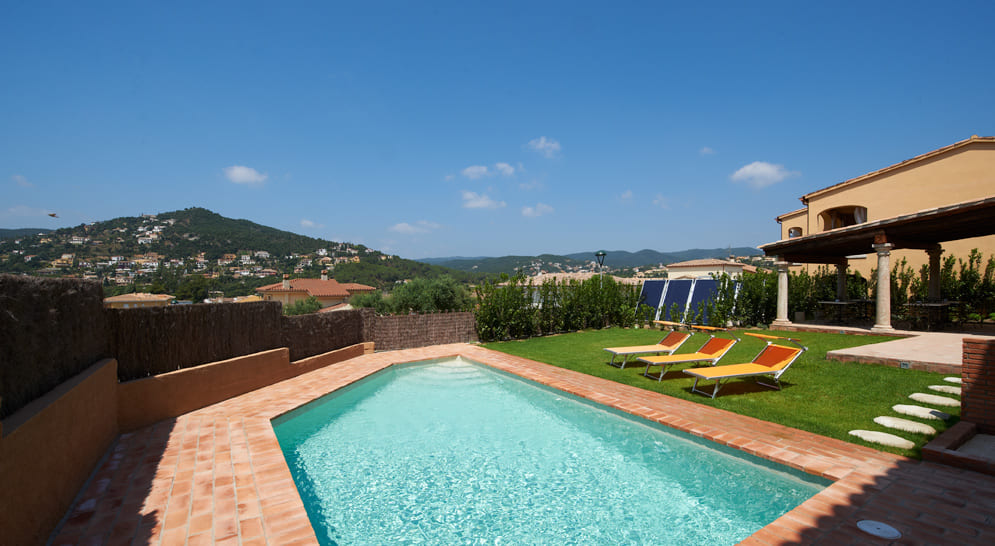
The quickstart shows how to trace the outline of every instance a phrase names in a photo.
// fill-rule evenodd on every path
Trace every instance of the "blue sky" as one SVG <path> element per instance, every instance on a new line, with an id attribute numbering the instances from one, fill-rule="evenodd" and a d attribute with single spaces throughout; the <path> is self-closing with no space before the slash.
<path id="1" fill-rule="evenodd" d="M 581 252 L 601 248 L 633 251 L 752 246 L 778 239 L 777 215 L 801 207 L 798 196 L 975 135 L 995 135 L 995 59 L 990 52 L 995 1 L 968 1 L 947 5 L 911 2 L 497 2 L 85 3 L 5 2 L 0 14 L 0 227 L 57 227 L 194 206 L 311 236 L 359 243 L 408 258 Z"/>

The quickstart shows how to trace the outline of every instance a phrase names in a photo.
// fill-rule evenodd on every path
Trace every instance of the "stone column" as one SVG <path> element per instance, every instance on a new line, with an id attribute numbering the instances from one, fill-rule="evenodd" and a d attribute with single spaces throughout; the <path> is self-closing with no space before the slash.
<path id="1" fill-rule="evenodd" d="M 940 301 L 941 297 L 940 290 L 940 258 L 943 251 L 939 244 L 934 247 L 926 250 L 929 258 L 928 298 L 929 302 L 935 302 Z"/>
<path id="2" fill-rule="evenodd" d="M 837 300 L 842 301 L 847 301 L 846 273 L 848 262 L 845 258 L 840 263 L 836 264 L 837 284 Z"/>
<path id="3" fill-rule="evenodd" d="M 788 273 L 789 263 L 781 261 L 774 262 L 778 272 L 777 301 L 776 318 L 770 326 L 788 326 L 792 324 L 788 317 Z"/>
<path id="4" fill-rule="evenodd" d="M 876 321 L 871 330 L 877 332 L 889 332 L 894 330 L 891 324 L 890 293 L 890 252 L 894 245 L 887 243 L 873 244 L 872 247 L 877 253 L 878 260 L 877 265 L 877 290 L 876 313 Z"/>

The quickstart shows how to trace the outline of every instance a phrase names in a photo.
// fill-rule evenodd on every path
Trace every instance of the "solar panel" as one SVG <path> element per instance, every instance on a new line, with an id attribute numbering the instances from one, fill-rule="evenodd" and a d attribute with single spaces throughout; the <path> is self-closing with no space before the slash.
<path id="1" fill-rule="evenodd" d="M 659 318 L 663 320 L 678 320 L 682 318 L 686 308 L 687 299 L 694 281 L 690 279 L 677 279 L 675 280 L 669 280 L 664 299 L 662 308 L 660 309 Z M 679 316 L 671 316 L 672 306 L 677 303 Z"/>

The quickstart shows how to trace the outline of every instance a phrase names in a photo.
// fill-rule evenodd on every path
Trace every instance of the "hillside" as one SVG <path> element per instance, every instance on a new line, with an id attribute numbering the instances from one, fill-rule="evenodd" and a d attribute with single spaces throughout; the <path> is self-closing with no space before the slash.
<path id="1" fill-rule="evenodd" d="M 427 258 L 418 261 L 463 271 L 470 271 L 486 273 L 513 273 L 519 270 L 530 272 L 540 270 L 551 272 L 568 272 L 583 268 L 588 268 L 595 259 L 595 251 L 563 255 L 544 254 L 539 256 L 469 257 Z M 761 255 L 761 251 L 751 247 L 735 247 L 737 248 L 693 249 L 671 252 L 662 252 L 646 249 L 635 252 L 615 250 L 606 252 L 605 268 L 616 269 L 663 265 L 694 259 L 715 258 L 727 259 L 730 255 L 737 256 Z"/>
<path id="2" fill-rule="evenodd" d="M 11 230 L 31 233 L 18 238 L 0 241 L 0 272 L 86 277 L 104 281 L 110 292 L 150 289 L 172 293 L 186 283 L 184 279 L 191 275 L 213 279 L 209 288 L 226 291 L 226 295 L 243 295 L 231 292 L 251 293 L 255 286 L 272 282 L 283 273 L 316 278 L 326 268 L 341 282 L 357 282 L 381 288 L 392 287 L 396 282 L 417 277 L 432 277 L 449 274 L 465 282 L 479 280 L 483 275 L 466 273 L 391 256 L 358 244 L 342 243 L 309 237 L 273 228 L 242 219 L 231 219 L 200 207 L 154 215 L 124 217 L 41 233 L 46 230 Z"/>
<path id="3" fill-rule="evenodd" d="M 39 228 L 28 228 L 10 229 L 0 228 L 0 240 L 7 239 L 14 239 L 26 236 L 36 235 L 48 233 L 52 231 L 51 229 Z"/>

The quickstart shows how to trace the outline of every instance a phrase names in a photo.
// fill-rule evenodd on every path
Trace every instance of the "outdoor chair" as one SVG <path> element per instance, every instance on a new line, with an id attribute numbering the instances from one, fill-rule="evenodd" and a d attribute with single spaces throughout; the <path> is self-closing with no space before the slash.
<path id="1" fill-rule="evenodd" d="M 667 372 L 669 366 L 674 364 L 694 362 L 709 362 L 713 366 L 741 339 L 733 335 L 733 339 L 720 338 L 711 333 L 708 340 L 696 352 L 684 354 L 640 357 L 638 360 L 647 364 L 644 376 L 650 378 L 654 378 L 660 381 Z M 692 328 L 713 332 L 718 331 L 725 331 L 725 329 L 705 326 L 699 326 L 691 325 Z M 651 366 L 663 366 L 658 375 L 649 374 Z"/>
<path id="2" fill-rule="evenodd" d="M 695 381 L 691 391 L 708 396 L 714 399 L 724 381 L 735 378 L 756 376 L 761 377 L 769 376 L 773 379 L 773 383 L 765 383 L 758 380 L 758 384 L 778 390 L 781 390 L 780 378 L 806 349 L 798 340 L 776 336 L 746 332 L 746 335 L 766 340 L 767 344 L 750 363 L 734 364 L 704 368 L 693 368 L 684 370 L 684 373 L 695 376 Z M 715 381 L 712 394 L 697 389 L 698 382 L 703 379 Z M 785 340 L 798 346 L 790 347 L 773 343 L 774 340 Z"/>
<path id="3" fill-rule="evenodd" d="M 654 345 L 648 345 L 604 348 L 604 350 L 612 353 L 611 361 L 607 364 L 624 369 L 629 357 L 635 355 L 648 353 L 667 354 L 671 354 L 675 351 L 692 336 L 689 333 L 672 330 L 661 341 Z M 615 363 L 615 358 L 620 355 L 624 356 L 621 363 Z"/>

